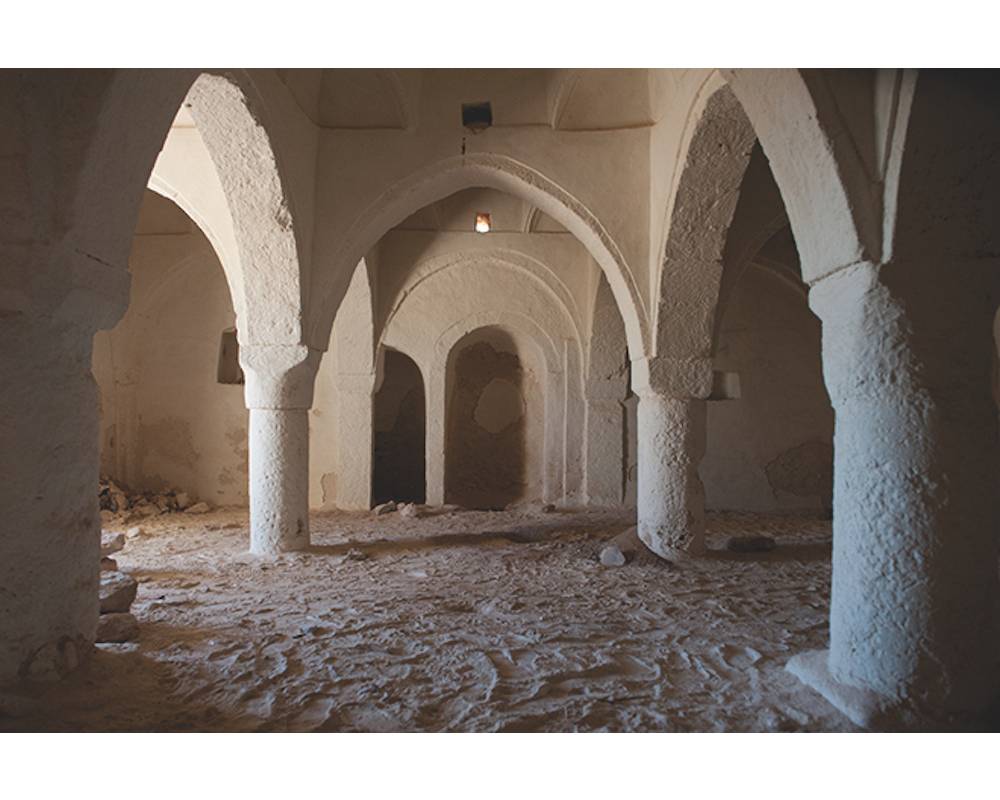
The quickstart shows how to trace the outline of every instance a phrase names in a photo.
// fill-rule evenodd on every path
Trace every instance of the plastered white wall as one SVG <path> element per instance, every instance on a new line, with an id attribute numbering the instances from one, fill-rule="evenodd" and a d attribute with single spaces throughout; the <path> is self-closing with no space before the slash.
<path id="1" fill-rule="evenodd" d="M 833 413 L 822 380 L 820 322 L 809 310 L 804 292 L 765 268 L 751 266 L 741 277 L 722 321 L 715 359 L 716 370 L 739 373 L 741 394 L 739 399 L 708 402 L 707 449 L 700 469 L 709 509 L 760 510 L 827 510 L 831 509 Z"/>
<path id="2" fill-rule="evenodd" d="M 146 197 L 130 261 L 132 280 L 129 310 L 115 329 L 95 335 L 94 369 L 101 396 L 102 470 L 134 489 L 156 491 L 174 487 L 215 505 L 244 505 L 247 501 L 247 414 L 243 400 L 243 386 L 217 383 L 220 334 L 236 324 L 228 288 L 217 256 L 202 232 L 172 203 L 150 192 Z"/>

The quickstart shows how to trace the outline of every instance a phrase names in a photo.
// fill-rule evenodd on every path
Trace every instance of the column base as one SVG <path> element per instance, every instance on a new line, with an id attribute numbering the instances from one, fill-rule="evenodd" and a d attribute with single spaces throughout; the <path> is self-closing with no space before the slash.
<path id="1" fill-rule="evenodd" d="M 977 710 L 964 712 L 921 709 L 918 703 L 902 698 L 886 696 L 870 690 L 846 684 L 836 679 L 831 673 L 828 666 L 829 650 L 816 650 L 793 656 L 786 665 L 786 670 L 795 676 L 807 686 L 817 692 L 859 727 L 879 731 L 995 731 L 1000 723 L 1000 700 L 996 700 Z"/>
<path id="2" fill-rule="evenodd" d="M 842 683 L 831 674 L 828 665 L 829 650 L 816 650 L 802 653 L 791 658 L 786 666 L 786 670 L 797 677 L 801 682 L 821 695 L 859 727 L 874 729 L 898 728 L 904 721 L 900 714 L 901 709 L 893 700 L 870 690 Z"/>
<path id="3" fill-rule="evenodd" d="M 706 554 L 707 548 L 702 540 L 696 539 L 686 548 L 674 547 L 666 544 L 667 537 L 660 534 L 659 530 L 654 529 L 655 533 L 651 533 L 640 523 L 637 527 L 637 535 L 648 550 L 664 560 L 671 562 L 685 562 L 700 558 Z"/>

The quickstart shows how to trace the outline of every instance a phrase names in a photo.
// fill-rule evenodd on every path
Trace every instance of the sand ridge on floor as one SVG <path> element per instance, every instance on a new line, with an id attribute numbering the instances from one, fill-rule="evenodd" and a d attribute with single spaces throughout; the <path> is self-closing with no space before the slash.
<path id="1" fill-rule="evenodd" d="M 119 564 L 141 583 L 133 609 L 142 633 L 136 644 L 100 646 L 84 668 L 62 684 L 0 695 L 0 730 L 215 731 L 740 731 L 853 730 L 845 718 L 783 669 L 791 654 L 826 646 L 830 571 L 830 522 L 806 517 L 723 513 L 709 515 L 709 557 L 681 565 L 643 559 L 619 568 L 603 568 L 597 560 L 601 546 L 633 523 L 627 512 L 431 512 L 420 518 L 323 513 L 312 516 L 313 549 L 268 560 L 249 555 L 246 510 L 221 510 L 197 517 L 181 514 L 154 518 L 118 555 Z M 770 553 L 729 553 L 722 546 L 733 534 L 769 534 L 779 543 Z"/>

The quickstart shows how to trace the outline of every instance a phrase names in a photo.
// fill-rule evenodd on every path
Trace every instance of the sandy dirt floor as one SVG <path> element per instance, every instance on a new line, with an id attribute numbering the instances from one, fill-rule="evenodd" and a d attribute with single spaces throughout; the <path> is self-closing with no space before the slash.
<path id="1" fill-rule="evenodd" d="M 597 556 L 602 545 L 632 524 L 619 512 L 438 512 L 419 519 L 334 513 L 313 515 L 313 551 L 266 560 L 249 556 L 246 510 L 197 515 L 171 514 L 142 523 L 146 534 L 132 538 L 116 558 L 141 584 L 132 610 L 141 624 L 141 640 L 133 645 L 101 645 L 84 668 L 61 684 L 0 697 L 0 730 L 115 731 L 746 731 L 853 730 L 851 723 L 782 668 L 792 654 L 826 646 L 830 569 L 830 523 L 816 519 L 740 514 L 709 515 L 709 557 L 681 566 L 644 558 L 620 568 L 601 567 Z M 769 553 L 737 554 L 723 550 L 728 535 L 764 533 L 777 537 L 778 547 Z"/>

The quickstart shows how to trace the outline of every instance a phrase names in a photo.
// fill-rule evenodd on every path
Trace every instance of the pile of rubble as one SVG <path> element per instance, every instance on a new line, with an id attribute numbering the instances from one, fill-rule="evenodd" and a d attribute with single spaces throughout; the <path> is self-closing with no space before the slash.
<path id="1" fill-rule="evenodd" d="M 390 513 L 398 512 L 400 516 L 410 518 L 416 518 L 424 515 L 424 506 L 413 503 L 399 503 L 391 500 L 376 506 L 372 509 L 372 515 L 379 516 Z"/>
<path id="2" fill-rule="evenodd" d="M 109 478 L 102 477 L 99 484 L 99 498 L 102 521 L 106 523 L 123 516 L 126 522 L 147 517 L 180 511 L 188 513 L 205 513 L 211 510 L 210 506 L 204 502 L 194 503 L 187 493 L 175 490 L 168 490 L 157 493 L 152 492 L 132 493 Z"/>
<path id="3" fill-rule="evenodd" d="M 135 579 L 118 569 L 117 561 L 111 556 L 125 546 L 126 539 L 125 534 L 102 532 L 101 555 L 101 572 L 99 592 L 100 610 L 96 641 L 107 643 L 111 642 L 118 643 L 133 641 L 138 638 L 139 631 L 137 619 L 129 612 L 136 596 L 138 585 Z"/>

